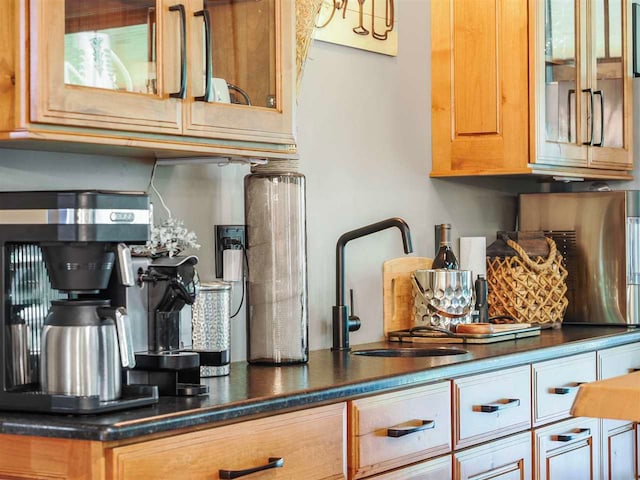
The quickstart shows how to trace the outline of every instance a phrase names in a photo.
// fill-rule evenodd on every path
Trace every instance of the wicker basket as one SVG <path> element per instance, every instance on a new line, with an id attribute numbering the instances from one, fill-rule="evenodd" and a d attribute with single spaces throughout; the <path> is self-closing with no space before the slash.
<path id="1" fill-rule="evenodd" d="M 515 250 L 517 256 L 487 257 L 487 279 L 489 291 L 488 300 L 490 317 L 499 316 L 511 316 L 519 323 L 549 324 L 559 328 L 568 304 L 566 280 L 567 272 L 562 263 L 562 257 L 557 251 L 555 242 L 549 238 L 545 238 L 549 248 L 549 257 L 531 258 L 518 243 L 510 239 L 505 239 L 508 246 Z"/>

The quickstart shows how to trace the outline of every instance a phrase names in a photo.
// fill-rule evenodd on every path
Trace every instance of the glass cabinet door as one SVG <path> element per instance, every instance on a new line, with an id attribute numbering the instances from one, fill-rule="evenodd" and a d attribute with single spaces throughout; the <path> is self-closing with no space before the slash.
<path id="1" fill-rule="evenodd" d="M 580 20 L 586 13 L 585 3 L 578 0 L 545 0 L 537 2 L 538 17 L 545 19 L 537 25 L 544 30 L 539 37 L 545 39 L 542 48 L 543 54 L 538 62 L 542 67 L 540 72 L 542 89 L 539 88 L 540 105 L 539 130 L 538 138 L 540 138 L 538 158 L 544 162 L 581 166 L 587 166 L 587 153 L 582 144 L 584 137 L 590 133 L 586 131 L 587 124 L 583 120 L 584 98 L 588 98 L 588 93 L 583 92 L 586 78 L 586 68 L 580 60 L 586 46 L 584 34 L 580 26 Z"/>
<path id="2" fill-rule="evenodd" d="M 157 29 L 155 0 L 142 0 L 125 4 L 113 1 L 88 2 L 79 0 L 65 0 L 64 70 L 64 84 L 156 95 L 157 91 Z"/>
<path id="3" fill-rule="evenodd" d="M 193 19 L 191 31 L 189 109 L 185 125 L 189 135 L 263 141 L 288 144 L 294 143 L 292 135 L 292 113 L 294 96 L 292 74 L 294 68 L 293 27 L 293 2 L 282 0 L 195 0 L 190 3 L 192 10 L 188 15 Z"/>
<path id="4" fill-rule="evenodd" d="M 164 0 L 36 0 L 32 2 L 35 22 L 31 24 L 32 52 L 32 90 L 35 101 L 32 116 L 32 121 L 131 131 L 145 131 L 163 133 L 181 133 L 181 100 L 170 93 L 180 90 L 180 55 L 176 52 L 181 42 L 186 42 L 186 33 L 181 32 L 181 21 L 186 14 L 171 8 Z"/>
<path id="5" fill-rule="evenodd" d="M 593 87 L 594 104 L 593 127 L 593 146 L 591 150 L 592 164 L 615 168 L 617 164 L 627 165 L 630 161 L 625 149 L 629 142 L 629 130 L 628 119 L 631 114 L 628 99 L 629 57 L 626 53 L 627 47 L 627 38 L 625 26 L 629 12 L 625 6 L 629 3 L 624 0 L 594 0 L 592 6 L 592 23 L 591 48 L 592 52 L 590 77 Z"/>

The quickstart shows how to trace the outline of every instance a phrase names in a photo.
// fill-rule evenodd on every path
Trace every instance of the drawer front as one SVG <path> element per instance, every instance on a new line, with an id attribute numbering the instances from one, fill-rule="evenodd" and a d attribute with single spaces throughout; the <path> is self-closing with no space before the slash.
<path id="1" fill-rule="evenodd" d="M 596 380 L 596 355 L 594 351 L 589 353 L 532 364 L 532 383 L 533 395 L 532 404 L 533 416 L 532 420 L 534 427 L 570 417 L 570 411 L 580 383 L 590 382 Z"/>
<path id="2" fill-rule="evenodd" d="M 531 435 L 529 431 L 462 451 L 454 453 L 453 476 L 455 480 L 487 479 L 498 480 L 528 480 L 532 478 L 531 447 Z"/>
<path id="3" fill-rule="evenodd" d="M 611 348 L 603 350 L 597 351 L 597 379 L 601 380 L 631 373 L 637 369 L 640 369 L 640 343 L 635 343 Z M 609 431 L 614 430 L 628 423 L 627 421 L 607 419 L 603 421 L 603 431 Z"/>
<path id="4" fill-rule="evenodd" d="M 349 403 L 349 462 L 350 478 L 360 478 L 451 452 L 450 381 L 432 385 L 356 400 Z"/>
<path id="5" fill-rule="evenodd" d="M 581 479 L 587 480 L 600 478 L 600 439 L 599 420 L 579 417 L 567 420 L 534 430 L 534 466 L 536 479 L 552 480 Z"/>
<path id="6" fill-rule="evenodd" d="M 640 343 L 635 343 L 598 351 L 597 353 L 598 373 L 597 379 L 600 380 L 631 373 L 636 369 L 640 369 Z"/>
<path id="7" fill-rule="evenodd" d="M 531 401 L 530 368 L 529 365 L 510 369 L 462 378 L 453 382 L 454 414 L 454 448 L 459 449 L 527 429 L 531 428 Z"/>
<path id="8" fill-rule="evenodd" d="M 283 458 L 283 467 L 266 469 L 252 474 L 249 478 L 255 480 L 346 479 L 345 437 L 346 433 L 346 409 L 344 403 L 260 419 L 116 448 L 107 452 L 107 478 L 117 479 L 155 480 L 160 479 L 219 480 L 220 470 L 237 471 L 266 466 L 274 458 Z"/>
<path id="9" fill-rule="evenodd" d="M 441 457 L 423 462 L 419 464 L 392 471 L 394 472 L 385 473 L 371 477 L 371 480 L 452 480 L 452 459 L 450 454 L 446 456 Z"/>

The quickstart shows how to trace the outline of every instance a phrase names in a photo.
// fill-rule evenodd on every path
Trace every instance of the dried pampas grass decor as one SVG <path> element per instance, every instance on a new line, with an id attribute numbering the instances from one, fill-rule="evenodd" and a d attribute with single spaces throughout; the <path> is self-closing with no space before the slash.
<path id="1" fill-rule="evenodd" d="M 295 0 L 296 12 L 296 60 L 297 74 L 296 83 L 297 91 L 299 91 L 304 65 L 307 58 L 308 50 L 311 43 L 315 25 L 315 21 L 320 9 L 323 0 Z"/>

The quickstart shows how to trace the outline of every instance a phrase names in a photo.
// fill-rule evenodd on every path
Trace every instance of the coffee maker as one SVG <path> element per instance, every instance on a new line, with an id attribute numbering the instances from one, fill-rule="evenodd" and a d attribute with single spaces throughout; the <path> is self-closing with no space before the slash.
<path id="1" fill-rule="evenodd" d="M 133 284 L 130 253 L 126 244 L 144 244 L 149 237 L 150 209 L 148 195 L 89 191 L 46 192 L 0 192 L 0 264 L 3 274 L 0 278 L 2 305 L 0 309 L 0 409 L 66 413 L 92 414 L 152 404 L 158 400 L 157 388 L 149 385 L 122 385 L 122 373 L 134 366 L 131 332 L 125 305 L 112 298 L 107 287 L 111 279 L 125 287 Z M 119 275 L 112 275 L 115 264 Z"/>
<path id="2" fill-rule="evenodd" d="M 133 257 L 133 265 L 137 284 L 130 288 L 125 288 L 117 282 L 112 282 L 113 296 L 119 303 L 126 304 L 132 320 L 132 337 L 136 363 L 135 367 L 125 372 L 127 383 L 157 385 L 160 396 L 194 396 L 208 393 L 208 387 L 200 383 L 200 373 L 201 355 L 191 349 L 191 306 L 194 302 L 196 295 L 197 272 L 195 266 L 198 261 L 196 256 L 162 256 L 157 258 Z"/>

